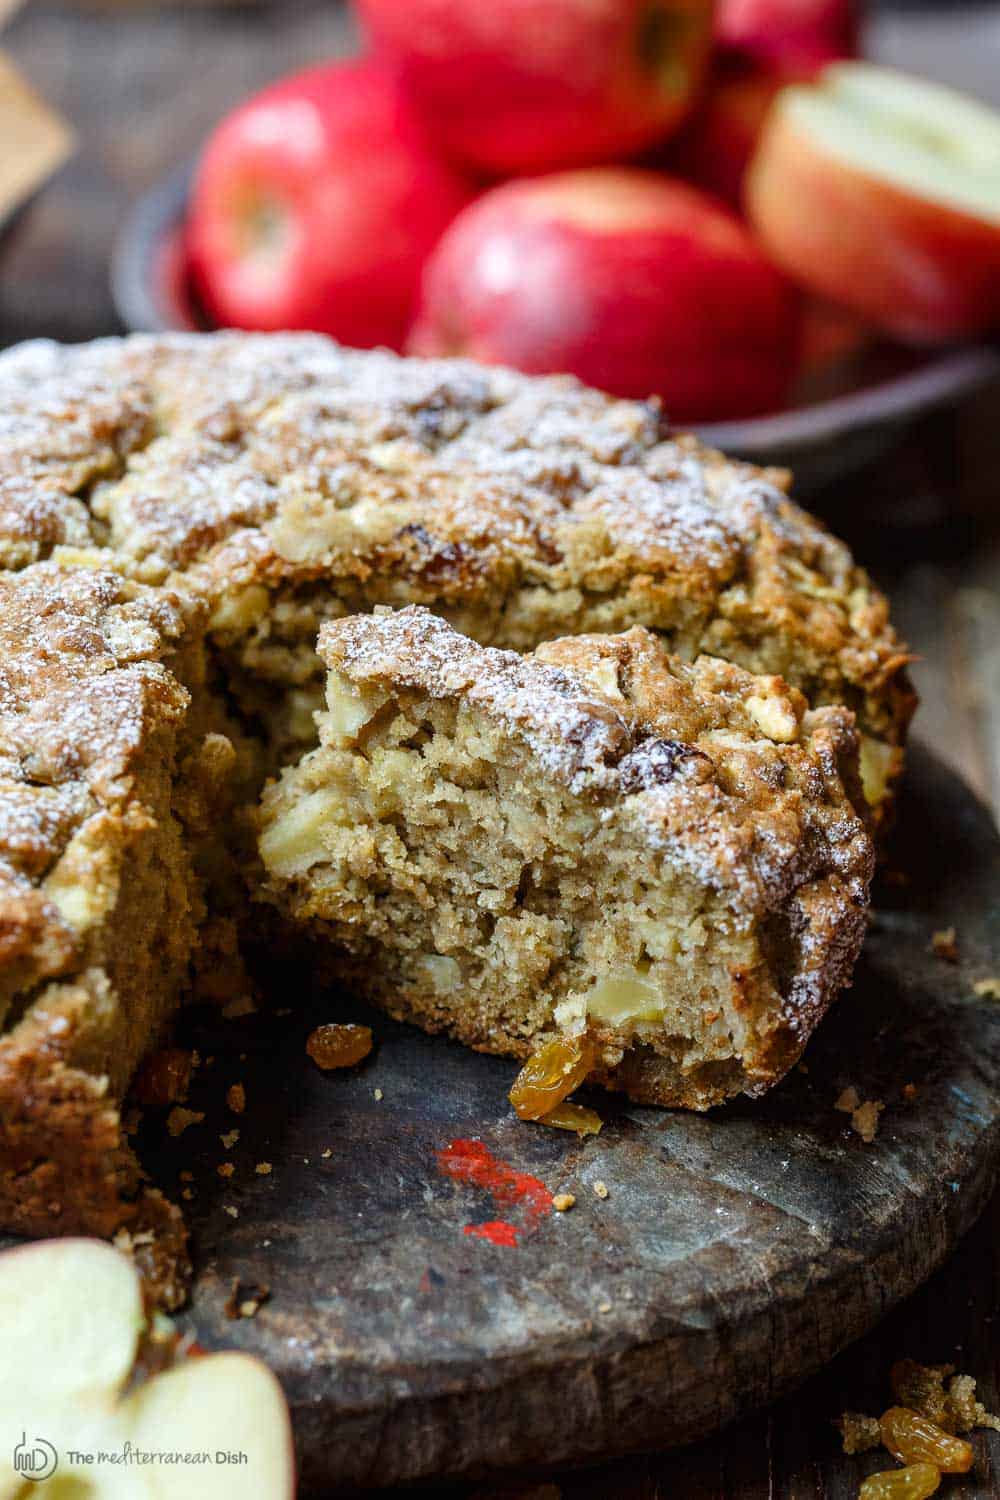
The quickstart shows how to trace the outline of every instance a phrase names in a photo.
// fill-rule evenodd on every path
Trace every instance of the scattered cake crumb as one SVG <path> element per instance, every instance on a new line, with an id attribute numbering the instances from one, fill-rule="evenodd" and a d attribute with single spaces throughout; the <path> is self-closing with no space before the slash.
<path id="1" fill-rule="evenodd" d="M 977 1427 L 1000 1431 L 1000 1418 L 990 1412 L 976 1397 L 977 1382 L 972 1376 L 955 1372 L 952 1364 L 924 1365 L 905 1358 L 894 1365 L 891 1372 L 891 1386 L 897 1401 L 910 1407 L 949 1432 L 968 1432 Z"/>
<path id="2" fill-rule="evenodd" d="M 881 1114 L 886 1106 L 883 1100 L 870 1100 L 862 1101 L 856 1089 L 852 1086 L 847 1086 L 835 1102 L 835 1110 L 851 1114 L 851 1127 L 865 1143 L 871 1143 L 876 1135 Z"/>
<path id="3" fill-rule="evenodd" d="M 265 1285 L 246 1286 L 237 1278 L 232 1281 L 230 1295 L 224 1306 L 225 1315 L 231 1319 L 254 1317 L 261 1307 L 270 1297 L 270 1289 Z"/>
<path id="4" fill-rule="evenodd" d="M 974 982 L 973 989 L 977 997 L 1000 1000 L 1000 976 L 990 976 Z"/>
<path id="5" fill-rule="evenodd" d="M 612 1302 L 604 1300 L 598 1306 L 598 1311 L 603 1314 L 609 1313 L 612 1309 Z"/>
<path id="6" fill-rule="evenodd" d="M 865 1143 L 870 1143 L 874 1140 L 877 1133 L 881 1114 L 885 1107 L 884 1102 L 879 1100 L 868 1100 L 852 1113 L 851 1124 L 854 1130 Z"/>
<path id="7" fill-rule="evenodd" d="M 181 1106 L 174 1106 L 167 1118 L 167 1130 L 172 1137 L 179 1137 L 189 1126 L 202 1123 L 205 1117 L 204 1112 L 190 1110 Z"/>
<path id="8" fill-rule="evenodd" d="M 234 1219 L 238 1217 L 238 1209 L 231 1205 L 223 1205 L 224 1211 L 225 1213 Z"/>
<path id="9" fill-rule="evenodd" d="M 233 1162 L 223 1162 L 217 1166 L 216 1170 L 219 1176 L 225 1178 L 230 1178 L 234 1175 L 235 1168 Z"/>
<path id="10" fill-rule="evenodd" d="M 593 1185 L 593 1191 L 598 1198 L 603 1200 L 608 1198 L 609 1191 L 605 1183 L 601 1180 L 597 1180 Z"/>
<path id="11" fill-rule="evenodd" d="M 262 1176 L 270 1175 L 273 1170 L 272 1163 L 265 1161 L 261 1161 L 256 1164 L 255 1169 L 256 1174 Z"/>
<path id="12" fill-rule="evenodd" d="M 234 1083 L 227 1091 L 226 1100 L 227 1106 L 232 1113 L 239 1115 L 244 1113 L 246 1105 L 246 1097 L 245 1088 L 242 1083 Z"/>
<path id="13" fill-rule="evenodd" d="M 220 1139 L 224 1147 L 227 1151 L 232 1149 L 238 1141 L 240 1133 L 239 1130 L 235 1128 L 220 1135 Z"/>
<path id="14" fill-rule="evenodd" d="M 845 1454 L 852 1455 L 869 1451 L 881 1445 L 881 1433 L 879 1419 L 852 1411 L 845 1411 L 836 1423 L 842 1435 L 843 1450 Z"/>
<path id="15" fill-rule="evenodd" d="M 953 926 L 933 932 L 931 940 L 931 950 L 938 958 L 953 964 L 958 962 L 959 955 L 956 931 Z"/>
<path id="16" fill-rule="evenodd" d="M 553 1206 L 557 1212 L 565 1212 L 572 1208 L 576 1202 L 576 1198 L 574 1194 L 565 1192 L 554 1195 L 553 1200 Z"/>
<path id="17" fill-rule="evenodd" d="M 331 1148 L 326 1148 L 321 1154 L 323 1159 L 328 1159 L 332 1156 L 332 1152 Z"/>

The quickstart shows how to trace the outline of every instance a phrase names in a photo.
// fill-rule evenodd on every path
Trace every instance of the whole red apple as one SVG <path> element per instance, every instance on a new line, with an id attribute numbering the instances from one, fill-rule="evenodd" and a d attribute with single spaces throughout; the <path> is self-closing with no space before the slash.
<path id="1" fill-rule="evenodd" d="M 717 0 L 716 37 L 722 46 L 733 49 L 747 59 L 800 77 L 812 74 L 829 62 L 858 56 L 858 20 L 855 0 Z"/>
<path id="2" fill-rule="evenodd" d="M 438 158 L 388 70 L 370 63 L 320 66 L 270 86 L 227 117 L 207 143 L 194 183 L 187 239 L 190 264 L 196 286 L 211 316 L 222 324 L 254 329 L 314 329 L 355 345 L 401 347 L 410 319 L 423 264 L 445 227 L 471 196 L 471 187 L 458 171 Z"/>
<path id="3" fill-rule="evenodd" d="M 627 168 L 598 168 L 508 183 L 485 194 L 456 218 L 424 270 L 420 307 L 408 348 L 420 354 L 461 354 L 535 373 L 568 372 L 612 393 L 632 397 L 660 394 L 672 419 L 685 422 L 752 414 L 779 407 L 794 371 L 798 337 L 798 300 L 788 281 L 763 257 L 746 228 L 725 208 L 689 186 L 654 172 Z"/>
<path id="4" fill-rule="evenodd" d="M 406 87 L 443 146 L 458 159 L 496 174 L 540 171 L 604 160 L 639 151 L 670 135 L 688 111 L 706 68 L 712 37 L 713 0 L 357 0 L 359 9 L 379 53 L 393 60 Z"/>

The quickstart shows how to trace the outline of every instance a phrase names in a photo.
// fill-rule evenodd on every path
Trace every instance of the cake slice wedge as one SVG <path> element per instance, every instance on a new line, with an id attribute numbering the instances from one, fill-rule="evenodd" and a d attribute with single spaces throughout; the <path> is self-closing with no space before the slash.
<path id="1" fill-rule="evenodd" d="M 227 806 L 223 789 L 238 750 L 223 734 L 204 679 L 203 606 L 183 593 L 145 587 L 121 576 L 108 555 L 95 552 L 86 566 L 47 561 L 0 577 L 0 1228 L 30 1235 L 157 1235 L 166 1282 L 158 1292 L 171 1305 L 182 1296 L 184 1228 L 179 1212 L 146 1183 L 124 1128 L 122 1101 L 136 1067 L 164 1038 L 172 1016 L 192 985 L 202 949 L 215 928 L 205 909 L 213 851 L 202 803 L 224 824 Z"/>
<path id="2" fill-rule="evenodd" d="M 259 847 L 266 875 L 261 894 L 325 946 L 342 977 L 393 1015 L 491 1052 L 527 1059 L 559 1037 L 588 1058 L 587 1077 L 643 1101 L 705 1109 L 737 1093 L 761 1094 L 788 1070 L 831 1001 L 848 982 L 864 935 L 874 855 L 869 832 L 857 813 L 858 742 L 852 715 L 842 707 L 813 708 L 779 677 L 754 675 L 714 658 L 682 663 L 647 629 L 555 640 L 526 656 L 478 645 L 421 607 L 332 621 L 320 632 L 319 651 L 330 672 L 318 746 L 264 790 L 259 816 Z"/>

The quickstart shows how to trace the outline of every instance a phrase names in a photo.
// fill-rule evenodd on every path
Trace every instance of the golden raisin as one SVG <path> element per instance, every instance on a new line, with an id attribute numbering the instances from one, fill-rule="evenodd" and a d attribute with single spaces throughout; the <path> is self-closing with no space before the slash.
<path id="1" fill-rule="evenodd" d="M 555 1037 L 530 1058 L 517 1076 L 510 1092 L 510 1101 L 522 1121 L 537 1121 L 550 1113 L 582 1084 L 594 1064 L 594 1048 L 586 1037 Z"/>
<path id="2" fill-rule="evenodd" d="M 907 1408 L 897 1406 L 887 1410 L 880 1419 L 880 1427 L 883 1443 L 897 1460 L 905 1464 L 930 1463 L 945 1473 L 965 1473 L 973 1466 L 973 1449 L 967 1441 L 950 1435 L 929 1419 Z"/>
<path id="3" fill-rule="evenodd" d="M 872 1474 L 861 1484 L 858 1500 L 925 1500 L 936 1492 L 940 1483 L 940 1471 L 930 1464 L 919 1463 L 904 1468 Z"/>
<path id="4" fill-rule="evenodd" d="M 185 1098 L 190 1082 L 193 1065 L 193 1058 L 191 1052 L 176 1048 L 164 1048 L 148 1058 L 136 1078 L 133 1090 L 135 1098 L 143 1107 L 151 1109 L 163 1109 Z"/>
<path id="5" fill-rule="evenodd" d="M 372 1049 L 372 1033 L 369 1027 L 353 1024 L 327 1024 L 316 1027 L 307 1040 L 306 1049 L 309 1056 L 323 1071 L 354 1066 L 368 1056 Z"/>
<path id="6" fill-rule="evenodd" d="M 581 1135 L 597 1134 L 601 1131 L 603 1120 L 594 1110 L 569 1102 L 563 1102 L 540 1118 L 539 1124 L 577 1132 Z"/>
<path id="7" fill-rule="evenodd" d="M 557 1037 L 540 1048 L 527 1062 L 518 1075 L 508 1097 L 518 1115 L 523 1120 L 537 1120 L 549 1114 L 575 1089 L 582 1084 L 593 1065 L 593 1049 L 585 1035 Z"/>

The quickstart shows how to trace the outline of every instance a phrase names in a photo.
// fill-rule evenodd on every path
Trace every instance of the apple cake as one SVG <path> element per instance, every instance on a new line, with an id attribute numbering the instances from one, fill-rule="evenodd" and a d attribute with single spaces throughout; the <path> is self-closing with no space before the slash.
<path id="1" fill-rule="evenodd" d="M 707 686 L 725 666 L 684 666 L 705 654 L 788 685 L 778 695 L 802 726 L 793 748 L 759 750 L 778 778 L 788 758 L 847 743 L 856 716 L 868 802 L 877 816 L 892 791 L 913 700 L 885 602 L 844 547 L 786 497 L 784 475 L 733 463 L 668 430 L 656 405 L 612 400 L 567 379 L 534 379 L 458 361 L 423 361 L 343 350 L 321 337 L 224 335 L 107 340 L 76 348 L 33 343 L 0 355 L 0 1229 L 105 1232 L 169 1210 L 146 1191 L 121 1126 L 121 1104 L 132 1072 L 190 993 L 230 997 L 245 983 L 238 951 L 248 897 L 264 878 L 251 834 L 262 785 L 315 748 L 325 669 L 316 648 L 320 628 L 383 607 L 425 606 L 482 647 L 565 654 L 554 638 L 648 627 L 674 656 L 656 671 L 698 699 L 754 697 L 748 688 Z M 829 827 L 789 790 L 779 825 L 790 843 L 773 875 L 745 856 L 785 915 L 760 920 L 756 943 L 790 1012 L 815 1014 L 849 968 L 853 938 L 812 927 L 791 896 L 794 838 L 804 872 L 832 845 Z M 651 1047 L 645 1064 L 632 1047 L 607 1075 L 649 1098 L 669 1095 L 664 1056 Z M 651 738 L 641 712 L 593 708 L 611 733 Z M 651 637 L 625 635 L 621 643 L 579 650 L 660 661 Z M 719 1068 L 719 1077 L 773 1067 L 752 1049 Z M 410 987 L 410 1004 L 434 1021 L 432 988 Z M 569 818 L 552 775 L 545 819 Z M 576 979 L 567 954 L 551 965 L 567 986 L 565 1005 Z M 657 798 L 634 795 L 636 859 L 642 852 L 640 809 Z M 798 922 L 811 947 L 791 964 Z M 530 969 L 540 955 L 530 944 L 517 960 Z M 486 1009 L 468 1034 L 481 1045 Z M 510 1037 L 526 1022 L 510 1011 Z"/>
<path id="2" fill-rule="evenodd" d="M 885 601 L 840 542 L 785 495 L 786 473 L 739 464 L 669 431 L 657 404 L 611 399 L 568 378 L 528 377 L 459 360 L 421 360 L 343 349 L 318 336 L 224 334 L 112 340 L 76 347 L 31 343 L 0 358 L 0 566 L 17 567 L 60 546 L 109 546 L 133 575 L 152 584 L 182 576 L 211 601 L 210 648 L 223 666 L 231 699 L 276 749 L 310 743 L 323 680 L 314 642 L 324 620 L 388 605 L 425 604 L 478 642 L 526 651 L 555 636 L 649 626 L 685 660 L 709 653 L 759 673 L 782 675 L 814 704 L 843 703 L 859 717 L 864 782 L 873 807 L 881 805 L 896 775 L 913 697 Z"/>
<path id="3" fill-rule="evenodd" d="M 480 646 L 423 608 L 332 621 L 320 631 L 319 651 L 329 670 L 326 711 L 319 718 L 320 744 L 264 791 L 260 815 L 264 895 L 340 954 L 343 977 L 398 1018 L 450 1033 L 474 1048 L 525 1058 L 558 1035 L 588 1035 L 596 1050 L 589 1076 L 643 1101 L 703 1109 L 737 1092 L 761 1093 L 788 1069 L 833 997 L 847 983 L 865 931 L 874 847 L 856 809 L 857 738 L 852 715 L 840 706 L 809 710 L 797 689 L 706 656 L 686 665 L 642 626 L 619 635 L 561 638 L 526 656 Z"/>

